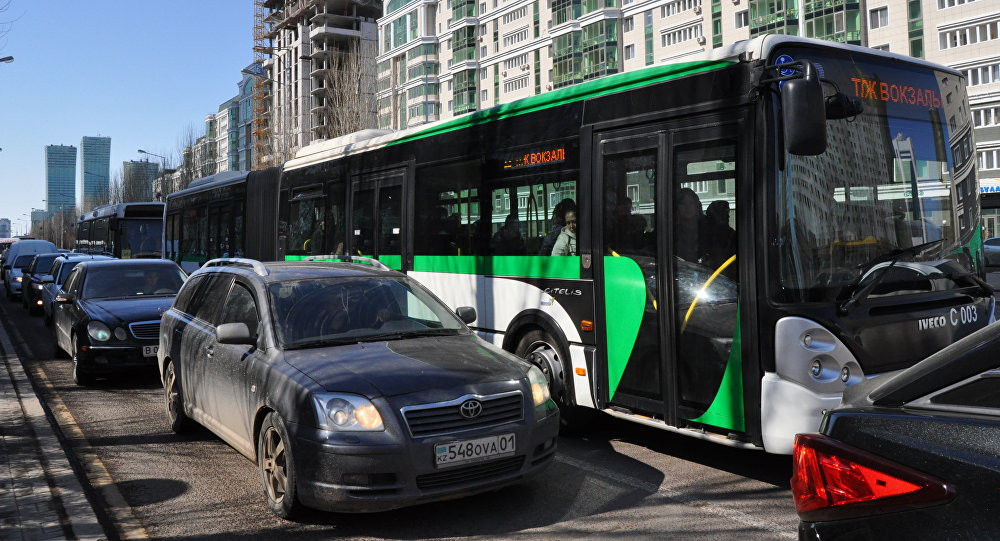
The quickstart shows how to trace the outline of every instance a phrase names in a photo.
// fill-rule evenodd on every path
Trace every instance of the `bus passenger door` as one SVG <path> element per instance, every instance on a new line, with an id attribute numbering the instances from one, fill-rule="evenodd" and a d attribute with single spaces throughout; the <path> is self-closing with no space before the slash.
<path id="1" fill-rule="evenodd" d="M 405 206 L 403 202 L 403 186 L 406 170 L 401 169 L 357 178 L 352 184 L 351 223 L 351 253 L 377 259 L 392 269 L 403 270 L 403 247 L 406 239 L 403 233 L 404 214 Z"/>
<path id="2" fill-rule="evenodd" d="M 604 323 L 601 342 L 606 370 L 600 399 L 614 409 L 663 421 L 672 426 L 706 428 L 724 433 L 744 431 L 743 371 L 739 327 L 739 286 L 736 225 L 737 137 L 742 124 L 707 118 L 595 135 L 594 177 L 599 196 L 594 204 L 595 264 Z"/>

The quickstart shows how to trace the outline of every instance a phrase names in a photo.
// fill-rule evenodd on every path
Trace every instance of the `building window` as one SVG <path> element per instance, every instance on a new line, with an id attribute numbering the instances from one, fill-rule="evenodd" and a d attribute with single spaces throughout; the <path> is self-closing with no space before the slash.
<path id="1" fill-rule="evenodd" d="M 481 103 L 485 103 L 487 101 L 488 97 L 488 92 L 486 89 L 482 89 L 484 90 L 481 90 Z"/>
<path id="2" fill-rule="evenodd" d="M 511 93 L 528 87 L 529 81 L 529 77 L 527 73 L 508 80 L 504 81 L 503 88 L 504 93 Z"/>
<path id="3" fill-rule="evenodd" d="M 700 24 L 695 25 L 668 32 L 661 35 L 661 42 L 664 47 L 684 42 L 702 36 L 702 28 Z"/>
<path id="4" fill-rule="evenodd" d="M 503 46 L 506 48 L 520 42 L 528 39 L 528 34 L 529 30 L 527 26 L 503 36 Z"/>
<path id="5" fill-rule="evenodd" d="M 527 5 L 503 15 L 502 19 L 502 23 L 506 25 L 526 16 L 527 12 Z"/>
<path id="6" fill-rule="evenodd" d="M 624 56 L 625 60 L 629 60 L 635 57 L 635 44 L 629 44 L 624 49 Z"/>
<path id="7" fill-rule="evenodd" d="M 937 5 L 938 9 L 945 9 L 965 4 L 970 3 L 977 0 L 938 0 Z"/>
<path id="8" fill-rule="evenodd" d="M 747 27 L 749 24 L 749 10 L 743 10 L 735 13 L 735 26 L 737 29 Z"/>
<path id="9" fill-rule="evenodd" d="M 989 84 L 995 82 L 1000 82 L 1000 63 L 990 65 L 982 66 L 962 71 L 966 78 L 968 87 Z"/>
<path id="10" fill-rule="evenodd" d="M 975 128 L 994 126 L 1000 125 L 1000 106 L 981 109 L 973 109 L 973 120 Z"/>
<path id="11" fill-rule="evenodd" d="M 881 7 L 870 10 L 869 15 L 869 27 L 872 29 L 882 28 L 888 26 L 889 22 L 888 13 L 888 7 L 886 6 Z"/>
<path id="12" fill-rule="evenodd" d="M 522 54 L 511 58 L 504 61 L 503 68 L 505 70 L 511 70 L 518 67 L 528 64 L 529 58 L 529 53 L 524 53 Z"/>
<path id="13" fill-rule="evenodd" d="M 880 45 L 872 46 L 871 48 L 875 50 L 886 51 L 890 51 L 890 47 L 889 44 L 884 44 Z"/>
<path id="14" fill-rule="evenodd" d="M 942 50 L 964 46 L 987 41 L 996 40 L 1000 35 L 1000 22 L 996 21 L 989 22 L 939 33 L 939 43 Z"/>
<path id="15" fill-rule="evenodd" d="M 633 17 L 628 17 L 623 20 L 623 32 L 628 32 L 634 30 L 634 21 Z"/>
<path id="16" fill-rule="evenodd" d="M 995 150 L 978 151 L 979 167 L 981 170 L 992 169 L 996 169 L 1000 168 L 1000 150 Z"/>

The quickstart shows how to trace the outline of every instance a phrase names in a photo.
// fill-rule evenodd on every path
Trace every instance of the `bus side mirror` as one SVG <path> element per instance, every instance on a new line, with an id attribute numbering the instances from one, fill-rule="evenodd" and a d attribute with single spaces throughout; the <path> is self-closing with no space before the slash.
<path id="1" fill-rule="evenodd" d="M 785 148 L 788 153 L 801 156 L 822 154 L 826 148 L 826 106 L 820 81 L 811 63 L 805 61 L 803 78 L 785 80 L 781 86 L 781 92 Z"/>

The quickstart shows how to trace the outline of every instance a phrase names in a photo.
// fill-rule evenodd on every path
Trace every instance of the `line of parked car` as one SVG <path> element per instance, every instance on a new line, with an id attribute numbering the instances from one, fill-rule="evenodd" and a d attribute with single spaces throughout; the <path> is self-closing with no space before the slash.
<path id="1" fill-rule="evenodd" d="M 370 259 L 346 257 L 347 261 L 263 263 L 244 259 L 211 260 L 189 277 L 171 260 L 123 259 L 61 251 L 46 241 L 18 241 L 2 257 L 3 280 L 9 297 L 20 297 L 23 306 L 52 325 L 57 348 L 72 358 L 74 382 L 93 386 L 99 378 L 137 370 L 160 370 L 169 425 L 179 434 L 199 422 L 257 464 L 268 505 L 279 517 L 293 517 L 306 506 L 326 510 L 359 512 L 376 511 L 490 491 L 535 476 L 553 461 L 559 426 L 559 409 L 550 397 L 547 379 L 537 367 L 477 337 L 466 325 L 477 319 L 473 307 L 451 310 L 417 282 Z"/>

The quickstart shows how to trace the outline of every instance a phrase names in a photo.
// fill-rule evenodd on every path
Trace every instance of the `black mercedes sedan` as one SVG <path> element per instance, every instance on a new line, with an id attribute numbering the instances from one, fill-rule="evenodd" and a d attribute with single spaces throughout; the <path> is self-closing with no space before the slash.
<path id="1" fill-rule="evenodd" d="M 480 339 L 463 323 L 475 320 L 475 309 L 466 306 L 454 312 L 415 281 L 372 260 L 346 257 L 352 262 L 295 262 L 265 263 L 243 259 L 215 259 L 193 273 L 162 320 L 159 362 L 169 423 L 178 433 L 197 420 L 258 465 L 263 489 L 271 509 L 280 517 L 293 517 L 303 506 L 339 512 L 371 512 L 479 493 L 528 479 L 553 462 L 560 414 L 549 394 L 546 378 L 538 368 Z"/>
<path id="2" fill-rule="evenodd" d="M 865 539 L 996 539 L 1000 528 L 1000 332 L 1000 324 L 991 324 L 894 376 L 875 378 L 847 388 L 842 405 L 826 414 L 818 434 L 799 434 L 795 439 L 791 485 L 800 522 L 799 537 L 806 540 Z"/>
<path id="3" fill-rule="evenodd" d="M 53 304 L 53 323 L 57 346 L 72 357 L 74 381 L 80 385 L 92 384 L 97 376 L 117 374 L 130 369 L 155 369 L 161 314 L 169 308 L 186 277 L 185 273 L 171 260 L 93 260 L 80 262 L 71 270 Z"/>

